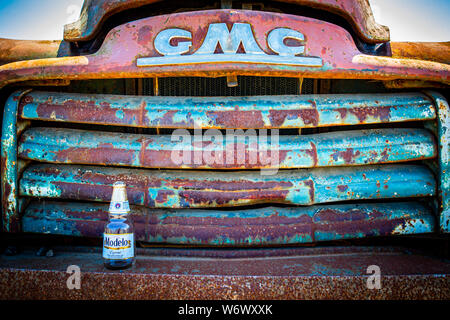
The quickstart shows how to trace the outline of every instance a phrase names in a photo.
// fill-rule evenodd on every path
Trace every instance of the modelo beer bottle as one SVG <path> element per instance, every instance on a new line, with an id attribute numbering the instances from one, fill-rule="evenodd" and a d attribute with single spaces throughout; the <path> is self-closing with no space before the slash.
<path id="1" fill-rule="evenodd" d="M 132 223 L 129 219 L 130 208 L 128 202 L 125 183 L 121 182 L 116 182 L 113 186 L 113 191 L 109 209 L 109 220 L 105 227 L 103 238 L 103 259 L 105 267 L 112 269 L 123 269 L 129 267 L 134 263 L 135 253 L 134 231 Z"/>

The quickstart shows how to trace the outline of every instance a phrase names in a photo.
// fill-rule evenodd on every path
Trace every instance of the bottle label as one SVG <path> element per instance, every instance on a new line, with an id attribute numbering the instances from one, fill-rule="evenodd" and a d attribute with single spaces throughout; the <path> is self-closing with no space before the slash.
<path id="1" fill-rule="evenodd" d="M 111 260 L 120 260 L 132 258 L 134 257 L 134 237 L 133 233 L 117 234 L 112 234 L 104 233 L 103 240 L 103 258 Z"/>
<path id="2" fill-rule="evenodd" d="M 127 201 L 111 201 L 110 204 L 109 211 L 110 213 L 125 214 L 130 212 L 129 202 Z"/>

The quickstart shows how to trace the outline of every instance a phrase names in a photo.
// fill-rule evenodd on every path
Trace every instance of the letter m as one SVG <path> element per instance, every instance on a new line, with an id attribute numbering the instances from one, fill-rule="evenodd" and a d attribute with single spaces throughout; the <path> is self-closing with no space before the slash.
<path id="1" fill-rule="evenodd" d="M 265 54 L 258 45 L 254 37 L 250 24 L 246 23 L 235 23 L 230 32 L 226 24 L 227 23 L 214 23 L 209 25 L 208 31 L 203 43 L 202 44 L 195 54 L 213 54 L 219 42 L 222 49 L 225 54 L 235 54 L 240 46 L 241 42 L 246 53 L 257 54 Z"/>

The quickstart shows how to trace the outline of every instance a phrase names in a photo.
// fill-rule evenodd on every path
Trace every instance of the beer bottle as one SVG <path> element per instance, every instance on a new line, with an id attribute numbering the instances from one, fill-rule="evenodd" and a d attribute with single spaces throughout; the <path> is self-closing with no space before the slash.
<path id="1" fill-rule="evenodd" d="M 133 263 L 135 258 L 135 254 L 134 231 L 132 223 L 129 219 L 130 208 L 128 202 L 125 183 L 119 181 L 114 183 L 112 196 L 109 209 L 109 219 L 105 227 L 103 238 L 103 259 L 105 267 L 112 269 L 122 269 L 130 267 Z"/>

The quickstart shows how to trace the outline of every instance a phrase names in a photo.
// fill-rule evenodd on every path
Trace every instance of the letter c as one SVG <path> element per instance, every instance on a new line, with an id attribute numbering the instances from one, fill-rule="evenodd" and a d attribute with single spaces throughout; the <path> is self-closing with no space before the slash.
<path id="1" fill-rule="evenodd" d="M 180 55 L 189 51 L 189 49 L 192 45 L 192 42 L 190 41 L 179 42 L 177 46 L 172 46 L 169 41 L 174 38 L 192 39 L 192 36 L 190 32 L 185 30 L 176 28 L 171 29 L 167 29 L 159 32 L 154 41 L 154 46 L 157 52 L 163 55 L 167 55 L 171 56 L 176 55 Z"/>
<path id="2" fill-rule="evenodd" d="M 304 41 L 304 35 L 297 31 L 287 28 L 277 28 L 272 30 L 269 34 L 267 39 L 269 48 L 275 52 L 282 56 L 294 56 L 300 54 L 304 52 L 304 45 L 296 46 L 288 46 L 283 43 L 286 38 L 291 38 L 300 41 Z"/>

